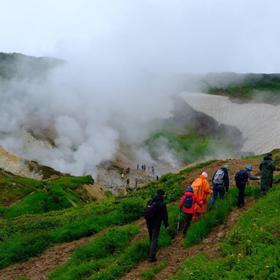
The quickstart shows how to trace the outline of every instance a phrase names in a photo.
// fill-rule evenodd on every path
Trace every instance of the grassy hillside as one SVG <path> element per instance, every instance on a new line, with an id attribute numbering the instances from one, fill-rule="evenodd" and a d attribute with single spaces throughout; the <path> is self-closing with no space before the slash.
<path id="1" fill-rule="evenodd" d="M 130 192 L 126 197 L 108 197 L 102 201 L 83 205 L 79 204 L 65 209 L 26 215 L 25 209 L 32 208 L 34 203 L 28 206 L 17 209 L 18 216 L 0 220 L 0 268 L 4 268 L 14 264 L 42 254 L 48 248 L 60 243 L 74 241 L 86 236 L 90 237 L 87 243 L 75 249 L 69 259 L 62 265 L 55 268 L 49 275 L 49 279 L 100 279 L 104 280 L 117 279 L 136 266 L 147 257 L 148 243 L 147 234 L 143 230 L 145 226 L 135 220 L 142 217 L 144 207 L 148 199 L 160 188 L 166 189 L 170 225 L 169 229 L 162 229 L 159 241 L 159 247 L 166 247 L 172 244 L 172 240 L 175 236 L 178 213 L 177 202 L 182 194 L 182 183 L 190 176 L 196 176 L 205 168 L 209 170 L 216 169 L 220 162 L 209 161 L 189 167 L 176 174 L 166 174 L 157 181 L 148 184 L 145 188 Z M 218 201 L 213 209 L 203 218 L 191 225 L 185 240 L 185 246 L 189 246 L 199 242 L 208 235 L 215 226 L 224 222 L 236 203 L 236 189 L 232 187 L 225 201 Z M 38 189 L 47 187 L 51 189 L 67 192 L 68 201 L 74 201 L 72 197 L 68 197 L 68 190 L 72 196 L 72 191 L 82 182 L 88 179 L 85 177 L 64 177 L 53 180 L 45 180 L 43 186 L 38 186 Z M 160 263 L 154 269 L 145 271 L 141 277 L 145 279 L 150 279 L 159 271 L 165 268 L 167 263 Z M 258 196 L 258 188 L 248 188 L 247 195 Z M 280 178 L 276 177 L 274 182 L 279 183 Z M 238 162 L 243 166 L 245 162 Z M 26 197 L 32 197 L 31 193 Z M 264 210 L 266 216 L 268 211 Z M 224 244 L 224 248 L 229 245 Z M 271 220 L 270 224 L 275 223 Z"/>
<path id="2" fill-rule="evenodd" d="M 242 74 L 229 73 L 225 74 L 216 74 L 220 82 L 214 82 L 210 83 L 206 82 L 207 86 L 207 92 L 211 94 L 226 95 L 235 98 L 247 99 L 248 100 L 255 98 L 258 98 L 268 102 L 279 101 L 280 97 L 280 74 Z"/>
<path id="3" fill-rule="evenodd" d="M 244 214 L 238 222 L 233 228 L 230 233 L 220 245 L 221 254 L 220 257 L 210 259 L 204 255 L 197 255 L 188 259 L 182 267 L 178 275 L 172 279 L 205 279 L 209 280 L 214 279 L 280 279 L 280 225 L 279 212 L 280 190 L 278 184 L 267 196 L 263 197 L 256 203 L 254 207 Z"/>
<path id="4" fill-rule="evenodd" d="M 52 68 L 62 63 L 62 61 L 57 59 L 51 58 L 42 57 L 36 58 L 38 57 L 29 56 L 17 53 L 0 53 L 0 78 L 7 80 L 14 78 L 23 79 L 27 79 L 25 78 L 31 79 L 35 78 L 42 77 Z"/>
<path id="5" fill-rule="evenodd" d="M 17 209 L 19 216 L 16 218 L 0 221 L 0 268 L 4 267 L 40 254 L 47 248 L 55 244 L 69 241 L 97 233 L 106 228 L 116 225 L 123 225 L 132 222 L 143 215 L 143 210 L 147 200 L 155 193 L 158 188 L 164 188 L 167 192 L 166 202 L 171 202 L 179 199 L 182 193 L 181 184 L 185 176 L 194 170 L 209 165 L 213 161 L 209 161 L 186 169 L 177 174 L 167 174 L 161 177 L 160 181 L 153 182 L 143 189 L 130 193 L 127 197 L 121 198 L 117 198 L 111 197 L 101 202 L 88 204 L 84 206 L 77 207 L 73 207 L 64 210 L 47 212 L 40 215 L 25 215 L 25 209 L 33 209 L 33 205 Z M 58 179 L 52 182 L 56 186 L 63 182 Z M 20 212 L 22 208 L 24 212 Z M 175 211 L 173 216 L 175 217 Z M 166 238 L 170 240 L 170 237 Z"/>
<path id="6" fill-rule="evenodd" d="M 27 178 L 16 176 L 10 173 L 0 169 L 0 206 L 8 206 L 14 203 L 32 192 L 37 190 L 41 188 L 41 182 L 39 181 Z"/>
<path id="7" fill-rule="evenodd" d="M 48 212 L 54 210 L 59 210 L 82 204 L 88 200 L 83 194 L 75 191 L 84 184 L 89 184 L 93 182 L 91 176 L 76 177 L 70 176 L 62 176 L 55 179 L 43 180 L 41 181 L 17 176 L 4 171 L 0 171 L 0 213 L 5 219 L 27 214 L 38 214 Z"/>
<path id="8" fill-rule="evenodd" d="M 196 161 L 202 160 L 210 157 L 215 158 L 218 146 L 220 150 L 226 151 L 229 153 L 233 154 L 235 149 L 232 145 L 223 138 L 214 135 L 204 135 L 191 131 L 184 134 L 179 134 L 169 131 L 160 131 L 153 134 L 145 143 L 148 148 L 150 153 L 154 159 L 158 159 L 162 154 L 162 149 L 158 147 L 163 146 L 174 155 L 175 158 L 184 163 L 190 163 Z"/>

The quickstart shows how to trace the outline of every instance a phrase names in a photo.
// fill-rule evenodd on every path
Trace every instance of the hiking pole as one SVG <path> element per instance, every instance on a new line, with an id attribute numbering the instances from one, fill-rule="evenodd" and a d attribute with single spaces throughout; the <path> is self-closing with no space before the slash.
<path id="1" fill-rule="evenodd" d="M 181 215 L 181 209 L 178 214 L 177 221 L 176 233 L 177 235 L 180 229 Z"/>

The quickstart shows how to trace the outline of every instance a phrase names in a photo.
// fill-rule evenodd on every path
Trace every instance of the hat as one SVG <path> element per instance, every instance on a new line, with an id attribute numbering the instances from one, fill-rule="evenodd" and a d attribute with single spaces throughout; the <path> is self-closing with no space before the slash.
<path id="1" fill-rule="evenodd" d="M 160 189 L 158 191 L 157 189 L 157 194 L 161 196 L 164 196 L 165 192 L 164 190 Z"/>
<path id="2" fill-rule="evenodd" d="M 185 191 L 186 192 L 192 192 L 193 194 L 193 189 L 191 185 L 187 187 Z"/>
<path id="3" fill-rule="evenodd" d="M 248 165 L 244 168 L 248 171 L 252 171 L 253 169 L 252 165 Z"/>
<path id="4" fill-rule="evenodd" d="M 201 175 L 205 177 L 206 178 L 208 178 L 208 176 L 207 172 L 204 171 L 204 173 L 203 171 Z"/>
<path id="5" fill-rule="evenodd" d="M 229 168 L 230 167 L 226 164 L 222 167 L 228 170 Z"/>

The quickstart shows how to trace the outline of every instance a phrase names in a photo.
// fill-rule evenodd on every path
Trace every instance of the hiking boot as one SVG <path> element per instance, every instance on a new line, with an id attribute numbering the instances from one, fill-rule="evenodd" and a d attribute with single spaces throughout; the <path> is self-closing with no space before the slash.
<path id="1" fill-rule="evenodd" d="M 148 262 L 152 263 L 157 261 L 157 259 L 155 258 L 148 258 Z"/>

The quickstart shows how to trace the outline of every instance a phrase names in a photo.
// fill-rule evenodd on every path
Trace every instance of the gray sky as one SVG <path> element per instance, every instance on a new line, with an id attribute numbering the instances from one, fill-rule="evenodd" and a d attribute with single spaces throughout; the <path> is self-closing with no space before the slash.
<path id="1" fill-rule="evenodd" d="M 135 68 L 153 72 L 196 72 L 219 71 L 254 72 L 280 72 L 279 46 L 280 38 L 280 19 L 279 15 L 280 1 L 275 0 L 137 0 L 26 0 L 0 0 L 0 51 L 9 52 L 18 52 L 40 56 L 54 56 L 70 59 L 76 58 L 109 65 L 120 64 L 127 69 Z"/>

